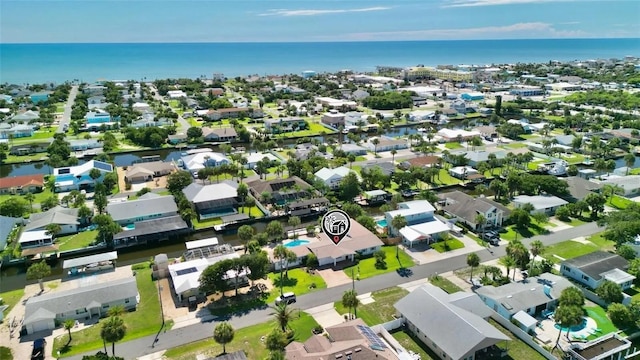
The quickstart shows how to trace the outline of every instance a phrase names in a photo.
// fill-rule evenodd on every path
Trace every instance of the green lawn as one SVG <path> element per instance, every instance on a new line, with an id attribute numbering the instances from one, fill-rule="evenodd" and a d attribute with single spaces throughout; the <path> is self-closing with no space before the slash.
<path id="1" fill-rule="evenodd" d="M 585 307 L 588 316 L 595 320 L 597 324 L 597 327 L 602 331 L 598 334 L 589 336 L 588 339 L 591 340 L 604 335 L 614 332 L 618 331 L 618 328 L 611 322 L 606 313 L 606 310 L 601 307 L 597 305 L 593 307 Z"/>
<path id="2" fill-rule="evenodd" d="M 633 201 L 615 194 L 614 196 L 610 198 L 607 204 L 615 208 L 620 210 L 625 209 L 630 205 L 634 202 Z"/>
<path id="3" fill-rule="evenodd" d="M 35 205 L 52 196 L 54 194 L 49 190 L 45 188 L 44 188 L 42 192 L 36 193 L 34 193 L 35 197 L 33 204 Z M 0 196 L 0 203 L 4 202 L 10 198 L 14 197 L 17 195 L 4 194 Z M 21 196 L 21 198 L 24 199 L 24 195 Z"/>
<path id="4" fill-rule="evenodd" d="M 420 355 L 420 360 L 437 360 L 441 358 L 424 344 L 421 340 L 417 338 L 412 334 L 399 329 L 391 332 L 391 334 L 406 350 L 415 352 Z"/>
<path id="5" fill-rule="evenodd" d="M 386 255 L 386 261 L 387 267 L 384 269 L 379 269 L 375 268 L 375 258 L 373 257 L 360 260 L 358 264 L 347 267 L 343 270 L 349 277 L 354 276 L 358 279 L 364 279 L 385 273 L 391 272 L 401 268 L 408 268 L 414 265 L 413 259 L 402 250 L 398 249 L 399 258 L 396 258 L 396 246 L 383 246 L 382 249 Z"/>
<path id="6" fill-rule="evenodd" d="M 41 128 L 41 129 L 34 132 L 33 136 L 26 138 L 29 139 L 45 139 L 52 138 L 56 132 L 57 128 L 57 126 L 53 126 L 49 128 L 45 127 Z"/>
<path id="7" fill-rule="evenodd" d="M 447 279 L 441 276 L 434 276 L 430 278 L 429 277 L 429 282 L 435 286 L 439 287 L 440 288 L 446 292 L 450 294 L 453 293 L 463 291 L 463 289 L 456 285 L 454 283 Z"/>
<path id="8" fill-rule="evenodd" d="M 261 339 L 267 336 L 276 325 L 275 321 L 267 322 L 239 329 L 235 329 L 235 335 L 233 341 L 225 346 L 228 354 L 239 350 L 243 350 L 249 359 L 264 359 L 268 356 L 268 352 Z M 222 353 L 222 346 L 217 343 L 211 338 L 209 339 L 193 342 L 170 349 L 164 354 L 163 358 L 175 360 L 188 360 L 195 359 L 197 355 L 202 354 L 209 356 L 216 356 Z M 312 336 L 312 329 L 318 325 L 314 318 L 306 313 L 299 311 L 289 325 L 295 332 L 295 340 L 303 342 Z"/>
<path id="9" fill-rule="evenodd" d="M 599 248 L 604 251 L 614 250 L 615 248 L 615 242 L 607 239 L 603 237 L 603 232 L 592 235 L 588 239 L 589 241 L 594 244 Z"/>
<path id="10" fill-rule="evenodd" d="M 446 241 L 442 241 L 432 244 L 430 248 L 434 249 L 440 253 L 441 253 L 458 249 L 464 248 L 464 243 L 457 239 L 450 239 L 445 242 Z"/>
<path id="11" fill-rule="evenodd" d="M 453 177 L 450 175 L 446 169 L 440 169 L 438 176 L 437 176 L 433 179 L 435 184 L 438 185 L 449 185 L 460 184 L 462 180 Z"/>
<path id="12" fill-rule="evenodd" d="M 151 278 L 151 268 L 145 268 L 136 272 L 136 277 L 140 300 L 136 311 L 124 313 L 122 316 L 127 327 L 125 338 L 119 343 L 154 334 L 158 332 L 162 323 L 161 312 L 156 284 Z M 64 346 L 67 342 L 68 336 L 67 334 L 60 336 L 54 340 L 53 351 L 55 355 L 59 349 L 63 357 L 74 355 L 102 348 L 103 344 L 100 334 L 100 323 L 86 329 L 72 333 L 72 341 L 68 348 Z M 171 322 L 167 322 L 166 327 L 171 328 Z M 116 354 L 118 345 L 116 343 Z"/>
<path id="13" fill-rule="evenodd" d="M 275 135 L 276 137 L 289 138 L 296 137 L 300 137 L 319 136 L 323 131 L 327 134 L 332 134 L 337 132 L 326 127 L 318 123 L 311 122 L 307 122 L 309 128 L 307 130 L 303 130 L 284 133 Z"/>
<path id="14" fill-rule="evenodd" d="M 283 292 L 292 292 L 299 296 L 311 292 L 326 288 L 326 284 L 323 279 L 319 274 L 309 274 L 304 270 L 306 269 L 298 268 L 296 269 L 292 269 L 288 271 L 288 278 L 285 278 L 283 284 Z M 268 276 L 273 283 L 274 287 L 266 301 L 268 303 L 272 303 L 280 294 L 280 287 L 281 283 L 280 278 L 280 272 L 276 273 L 270 273 Z"/>
<path id="15" fill-rule="evenodd" d="M 584 221 L 578 218 L 570 218 L 568 221 L 562 220 L 561 221 L 567 224 L 575 227 L 576 226 L 582 225 L 586 223 L 586 221 Z"/>
<path id="16" fill-rule="evenodd" d="M 519 229 L 513 225 L 506 228 L 506 232 L 501 232 L 500 237 L 506 240 L 510 241 L 516 239 L 516 231 L 517 233 L 517 239 L 530 238 L 534 236 L 541 235 L 548 233 L 548 231 L 541 226 L 536 224 L 536 223 L 533 219 L 530 226 L 526 229 Z M 545 226 L 549 226 L 549 224 L 545 224 Z"/>
<path id="17" fill-rule="evenodd" d="M 518 142 L 512 142 L 512 143 L 501 145 L 500 147 L 507 149 L 513 149 L 526 148 L 527 146 L 526 144 Z"/>
<path id="18" fill-rule="evenodd" d="M 507 349 L 509 355 L 502 359 L 513 360 L 518 360 L 522 359 L 533 360 L 546 360 L 543 356 L 521 340 L 508 330 L 496 322 L 492 319 L 489 320 L 491 326 L 492 325 L 506 335 L 512 340 L 510 341 L 504 341 L 496 345 L 503 349 Z"/>
<path id="19" fill-rule="evenodd" d="M 221 218 L 217 217 L 216 218 L 204 219 L 200 220 L 196 218 L 192 220 L 193 227 L 197 230 L 199 229 L 212 228 L 216 225 L 220 225 L 223 223 L 222 222 Z"/>
<path id="20" fill-rule="evenodd" d="M 79 233 L 57 238 L 56 242 L 57 242 L 59 246 L 59 250 L 63 251 L 68 250 L 83 248 L 89 245 L 94 241 L 95 241 L 98 234 L 98 230 L 94 230 L 90 231 L 79 232 Z"/>
<path id="21" fill-rule="evenodd" d="M 600 249 L 599 247 L 594 244 L 584 244 L 576 241 L 568 240 L 545 247 L 545 250 L 541 256 L 555 263 L 560 263 L 562 260 L 556 256 L 558 256 L 564 259 L 570 259 L 594 252 Z"/>
<path id="22" fill-rule="evenodd" d="M 446 149 L 462 149 L 463 147 L 460 143 L 456 142 L 449 142 L 444 145 Z"/>
<path id="23" fill-rule="evenodd" d="M 0 347 L 0 359 L 5 360 L 13 360 L 13 355 L 11 349 L 7 347 L 1 346 Z"/>
<path id="24" fill-rule="evenodd" d="M 3 300 L 3 301 L 0 305 L 7 305 L 10 307 L 5 310 L 5 316 L 10 311 L 13 306 L 15 306 L 24 295 L 24 289 L 17 289 L 11 291 L 0 293 L 0 298 L 4 299 Z M 0 359 L 2 359 L 1 356 Z"/>
<path id="25" fill-rule="evenodd" d="M 357 316 L 370 326 L 394 320 L 394 316 L 396 313 L 394 306 L 395 303 L 408 294 L 408 291 L 399 287 L 391 287 L 386 289 L 380 290 L 372 293 L 372 297 L 375 301 L 372 303 L 365 305 L 360 305 L 357 309 Z M 333 304 L 338 313 L 342 315 L 348 313 L 349 309 L 345 308 L 340 301 Z"/>

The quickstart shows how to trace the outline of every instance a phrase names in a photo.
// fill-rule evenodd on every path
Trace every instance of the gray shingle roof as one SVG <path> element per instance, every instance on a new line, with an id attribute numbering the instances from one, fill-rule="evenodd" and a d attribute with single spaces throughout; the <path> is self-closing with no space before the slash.
<path id="1" fill-rule="evenodd" d="M 510 210 L 504 206 L 496 202 L 486 198 L 479 197 L 475 198 L 460 191 L 454 191 L 437 195 L 440 199 L 445 200 L 445 204 L 441 206 L 445 211 L 449 213 L 464 219 L 470 223 L 475 223 L 475 218 L 479 212 L 485 213 L 493 207 L 503 211 L 503 217 L 506 218 L 510 215 Z"/>
<path id="2" fill-rule="evenodd" d="M 400 300 L 394 306 L 409 321 L 415 325 L 417 329 L 436 343 L 439 348 L 455 359 L 461 359 L 479 350 L 509 338 L 482 318 L 475 314 L 451 303 L 450 295 L 439 288 L 429 284 L 425 284 Z"/>
<path id="3" fill-rule="evenodd" d="M 22 220 L 17 218 L 2 216 L 0 216 L 0 250 L 4 249 L 6 245 L 7 239 L 9 235 L 13 229 L 15 225 L 22 222 Z"/>
<path id="4" fill-rule="evenodd" d="M 104 304 L 137 296 L 138 292 L 136 281 L 134 276 L 109 282 L 103 282 L 83 287 L 41 295 L 29 298 L 25 306 L 25 316 L 24 325 L 43 319 L 50 318 L 50 313 L 56 314 L 65 312 L 71 310 L 86 308 L 94 301 L 100 304 Z"/>
<path id="5" fill-rule="evenodd" d="M 585 179 L 577 176 L 572 176 L 574 177 L 560 178 L 567 182 L 568 186 L 568 190 L 571 196 L 572 197 L 577 200 L 581 200 L 589 194 L 602 188 L 603 185 Z"/>
<path id="6" fill-rule="evenodd" d="M 597 251 L 588 254 L 564 261 L 562 265 L 568 265 L 579 270 L 597 280 L 601 278 L 601 274 L 610 270 L 615 269 L 624 270 L 628 268 L 628 261 L 617 254 L 601 251 Z"/>
<path id="7" fill-rule="evenodd" d="M 167 196 L 151 197 L 142 198 L 135 200 L 117 203 L 111 203 L 107 205 L 106 211 L 110 214 L 114 221 L 119 221 L 157 214 L 177 213 L 177 206 L 172 195 Z"/>
<path id="8" fill-rule="evenodd" d="M 193 203 L 199 203 L 220 200 L 238 197 L 237 193 L 238 183 L 231 181 L 224 181 L 217 183 L 204 185 L 194 182 L 182 190 L 186 198 Z"/>
<path id="9" fill-rule="evenodd" d="M 42 213 L 35 213 L 30 216 L 29 223 L 25 226 L 24 231 L 28 231 L 43 228 L 50 224 L 68 225 L 79 224 L 78 219 L 78 208 L 66 208 L 59 206 L 57 206 Z"/>

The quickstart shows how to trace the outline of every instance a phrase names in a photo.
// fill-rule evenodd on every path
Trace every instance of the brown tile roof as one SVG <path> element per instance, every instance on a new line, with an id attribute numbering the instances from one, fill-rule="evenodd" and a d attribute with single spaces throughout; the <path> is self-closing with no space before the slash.
<path id="1" fill-rule="evenodd" d="M 413 166 L 417 166 L 417 167 L 430 165 L 437 164 L 440 158 L 436 156 L 421 156 L 423 157 L 418 157 L 407 160 L 407 162 Z"/>
<path id="2" fill-rule="evenodd" d="M 4 189 L 17 187 L 34 186 L 38 186 L 42 187 L 44 184 L 44 175 L 40 174 L 36 174 L 32 175 L 28 175 L 0 178 L 0 189 Z"/>
<path id="3" fill-rule="evenodd" d="M 289 188 L 295 185 L 299 186 L 301 190 L 306 190 L 312 187 L 303 180 L 296 176 L 294 176 L 284 179 L 277 179 L 266 181 L 259 179 L 254 180 L 246 182 L 247 186 L 253 190 L 254 194 L 261 194 L 266 191 L 269 192 L 276 192 L 284 188 Z"/>

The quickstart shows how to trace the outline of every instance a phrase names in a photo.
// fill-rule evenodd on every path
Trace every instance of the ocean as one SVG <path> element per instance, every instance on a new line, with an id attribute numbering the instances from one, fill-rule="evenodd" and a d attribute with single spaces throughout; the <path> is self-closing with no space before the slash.
<path id="1" fill-rule="evenodd" d="M 306 70 L 328 72 L 346 69 L 357 71 L 373 71 L 378 66 L 414 66 L 420 64 L 427 66 L 446 64 L 469 64 L 478 65 L 508 63 L 582 60 L 602 58 L 621 58 L 628 55 L 640 56 L 640 38 L 630 39 L 566 39 L 435 41 L 275 43 L 146 43 L 124 44 L 0 44 L 0 83 L 36 83 L 74 81 L 91 82 L 103 79 L 116 80 L 151 80 L 160 78 L 195 77 L 202 76 L 211 77 L 213 73 L 221 73 L 228 77 L 256 74 L 262 75 L 300 73 Z"/>

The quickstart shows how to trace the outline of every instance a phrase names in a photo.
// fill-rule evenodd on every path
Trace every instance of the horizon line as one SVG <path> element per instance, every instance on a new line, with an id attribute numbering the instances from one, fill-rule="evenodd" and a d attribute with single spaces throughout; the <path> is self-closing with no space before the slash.
<path id="1" fill-rule="evenodd" d="M 103 44 L 107 45 L 150 44 L 165 44 L 169 45 L 190 44 L 294 44 L 317 43 L 369 43 L 374 42 L 381 43 L 404 42 L 447 42 L 470 41 L 478 42 L 487 41 L 533 41 L 546 40 L 544 41 L 555 40 L 559 41 L 568 40 L 640 40 L 640 37 L 576 37 L 574 38 L 517 38 L 495 39 L 447 39 L 399 40 L 330 40 L 288 41 L 195 41 L 173 42 L 151 41 L 121 42 L 116 41 L 112 42 L 0 42 L 0 46 L 7 45 L 90 45 Z"/>

